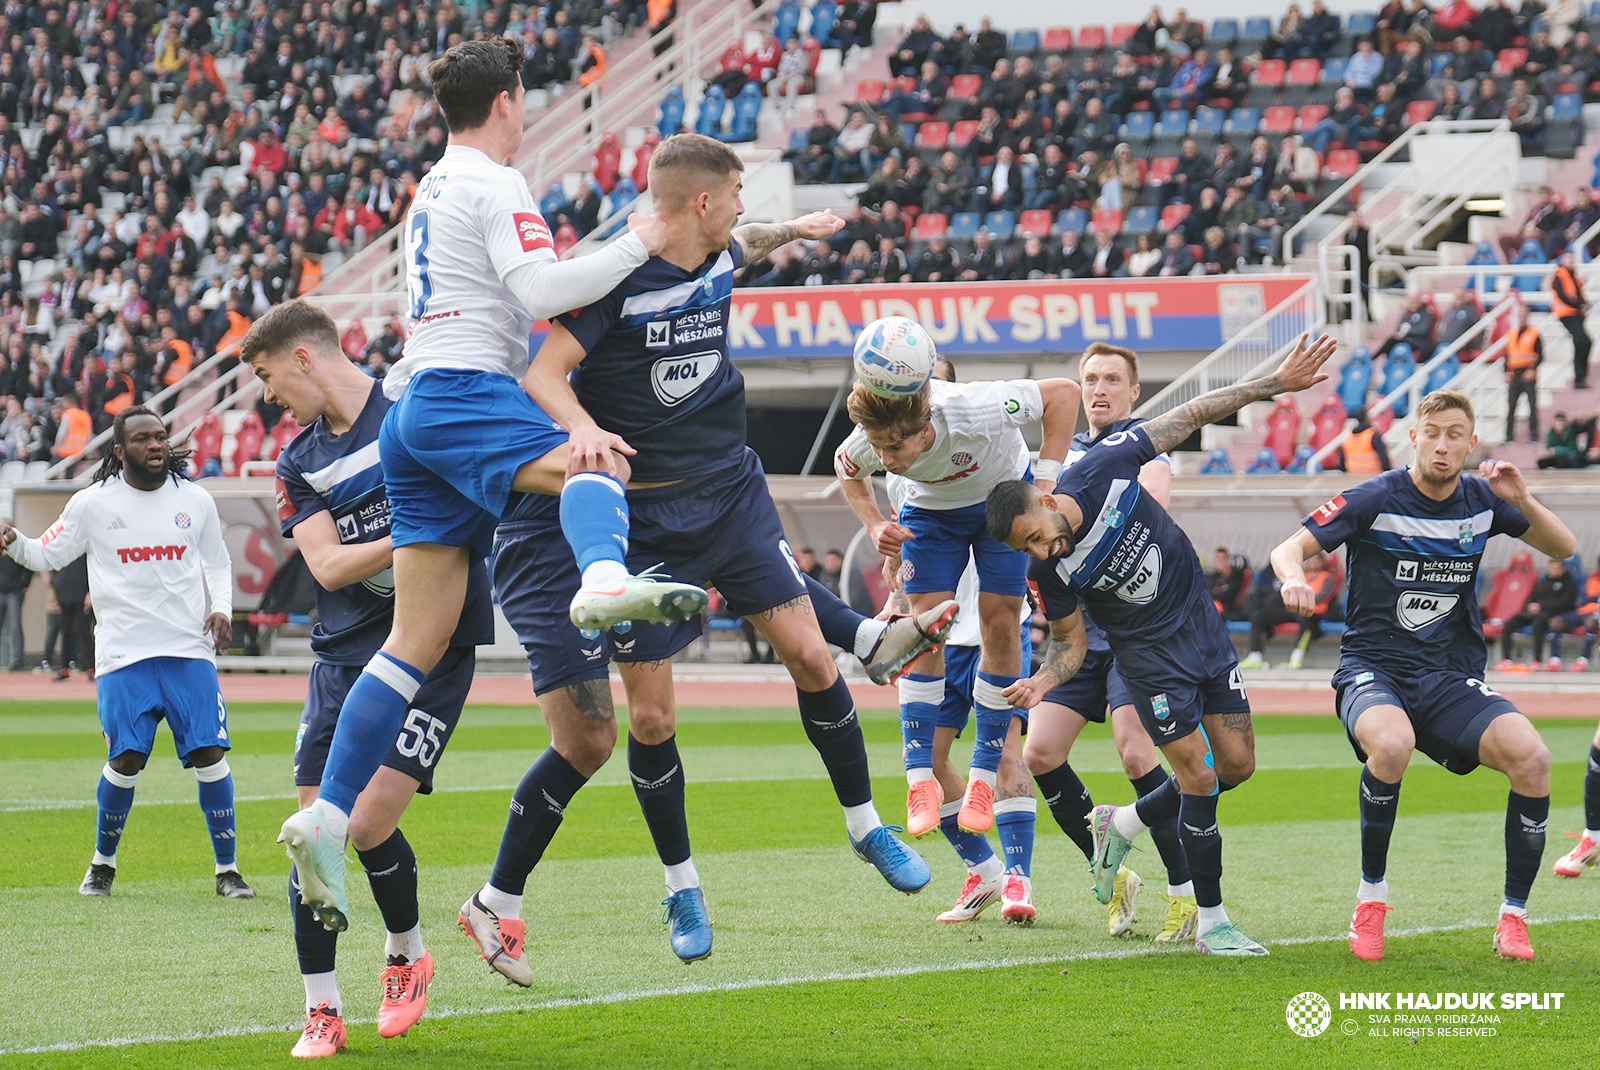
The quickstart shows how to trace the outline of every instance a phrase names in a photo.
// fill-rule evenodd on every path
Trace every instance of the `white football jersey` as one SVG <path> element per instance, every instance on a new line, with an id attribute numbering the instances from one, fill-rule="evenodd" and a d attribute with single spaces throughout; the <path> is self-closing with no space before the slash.
<path id="1" fill-rule="evenodd" d="M 520 378 L 529 358 L 529 335 L 536 320 L 504 280 L 514 269 L 532 263 L 556 263 L 552 237 L 521 172 L 497 163 L 478 149 L 452 145 L 421 181 L 405 221 L 404 243 L 407 289 L 405 317 L 408 333 L 403 357 L 383 380 L 386 397 L 398 400 L 411 376 L 427 367 L 475 370 Z"/>
<path id="2" fill-rule="evenodd" d="M 96 672 L 102 676 L 147 658 L 174 657 L 214 661 L 213 645 L 203 629 L 211 613 L 232 614 L 233 576 L 215 503 L 207 491 L 185 480 L 168 480 L 154 492 L 129 487 L 119 475 L 81 490 L 70 499 L 59 519 L 37 540 L 19 534 L 7 551 L 14 559 L 33 571 L 55 570 L 87 553 L 90 590 L 96 622 Z"/>
<path id="3" fill-rule="evenodd" d="M 957 384 L 934 379 L 931 385 L 931 422 L 935 430 L 934 442 L 902 476 L 889 475 L 890 482 L 904 480 L 904 504 L 935 510 L 966 508 L 983 502 L 992 488 L 1004 481 L 1021 478 L 1029 467 L 1029 452 L 1020 427 L 1041 417 L 1044 403 L 1038 385 L 1033 379 Z M 864 479 L 883 468 L 863 429 L 856 427 L 836 453 L 836 467 L 845 478 Z"/>

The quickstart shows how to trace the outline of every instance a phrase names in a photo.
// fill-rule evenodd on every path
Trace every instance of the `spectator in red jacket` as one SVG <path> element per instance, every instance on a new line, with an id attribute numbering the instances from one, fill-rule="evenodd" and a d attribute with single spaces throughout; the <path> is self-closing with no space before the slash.
<path id="1" fill-rule="evenodd" d="M 361 250 L 370 239 L 383 229 L 383 220 L 362 202 L 359 194 L 353 190 L 346 193 L 342 204 L 330 201 L 318 216 L 314 226 L 327 235 L 329 248 L 349 253 Z"/>
<path id="2" fill-rule="evenodd" d="M 259 134 L 255 142 L 255 153 L 248 172 L 254 178 L 265 172 L 271 172 L 276 175 L 281 174 L 287 169 L 287 154 L 285 148 L 278 140 L 275 132 L 270 128 L 264 128 Z"/>

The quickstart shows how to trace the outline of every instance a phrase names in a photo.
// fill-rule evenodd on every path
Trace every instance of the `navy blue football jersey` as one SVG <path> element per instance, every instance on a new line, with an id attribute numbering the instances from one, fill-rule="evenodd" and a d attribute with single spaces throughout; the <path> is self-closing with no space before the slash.
<path id="1" fill-rule="evenodd" d="M 295 527 L 318 512 L 329 511 L 342 544 L 369 543 L 389 536 L 389 506 L 380 463 L 378 437 L 383 418 L 392 403 L 384 396 L 381 382 L 374 382 L 367 405 L 349 430 L 335 436 L 321 417 L 304 430 L 281 452 L 276 465 L 278 514 L 282 534 L 291 538 Z M 364 665 L 387 639 L 393 618 L 393 570 L 386 570 L 376 576 L 331 592 L 318 585 L 316 596 L 318 619 L 310 639 L 314 653 L 331 665 Z M 481 559 L 471 562 L 466 603 L 451 645 L 480 645 L 494 642 L 494 618 L 487 572 Z"/>
<path id="2" fill-rule="evenodd" d="M 1381 474 L 1341 493 L 1306 517 L 1303 523 L 1327 552 L 1346 544 L 1349 585 L 1341 658 L 1411 674 L 1423 667 L 1436 670 L 1455 669 L 1470 675 L 1483 671 L 1487 658 L 1476 595 L 1477 573 L 1488 538 L 1499 533 L 1520 537 L 1530 526 L 1522 512 L 1493 493 L 1485 479 L 1464 473 L 1453 495 L 1439 502 L 1420 492 L 1406 468 Z"/>
<path id="3" fill-rule="evenodd" d="M 743 261 L 742 248 L 736 243 L 689 272 L 657 256 L 633 271 L 616 289 L 595 304 L 557 317 L 588 353 L 570 378 L 578 399 L 600 426 L 623 437 L 638 452 L 630 461 L 634 481 L 669 482 L 708 474 L 740 463 L 746 446 L 746 413 L 743 377 L 729 358 L 728 336 L 733 274 Z"/>
<path id="4" fill-rule="evenodd" d="M 1154 646 L 1186 628 L 1224 627 L 1216 613 L 1196 553 L 1184 533 L 1138 483 L 1139 468 L 1157 456 L 1145 432 L 1136 425 L 1109 430 L 1062 475 L 1054 493 L 1075 499 L 1085 519 L 1076 534 L 1074 548 L 1067 557 L 1031 563 L 1030 576 L 1039 589 L 1047 620 L 1069 617 L 1081 602 L 1114 646 Z"/>

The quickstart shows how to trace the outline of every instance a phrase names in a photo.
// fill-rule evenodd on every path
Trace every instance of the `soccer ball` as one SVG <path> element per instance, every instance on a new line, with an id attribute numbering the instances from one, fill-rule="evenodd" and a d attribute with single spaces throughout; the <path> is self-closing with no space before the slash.
<path id="1" fill-rule="evenodd" d="M 853 357 L 855 374 L 871 392 L 887 398 L 909 397 L 919 392 L 930 380 L 938 357 L 933 341 L 921 324 L 906 317 L 890 316 L 873 321 L 864 327 L 857 339 Z"/>

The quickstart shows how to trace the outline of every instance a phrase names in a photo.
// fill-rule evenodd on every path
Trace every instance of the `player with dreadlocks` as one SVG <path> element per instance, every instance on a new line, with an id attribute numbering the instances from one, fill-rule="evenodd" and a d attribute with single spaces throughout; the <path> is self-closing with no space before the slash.
<path id="1" fill-rule="evenodd" d="M 109 896 L 116 873 L 116 851 L 132 804 L 136 781 L 152 750 L 157 722 L 167 719 L 182 765 L 195 769 L 200 803 L 215 853 L 216 893 L 233 899 L 254 897 L 236 866 L 234 788 L 225 754 L 229 747 L 226 712 L 213 657 L 231 641 L 233 577 L 214 500 L 186 477 L 187 451 L 173 450 L 162 418 L 146 407 L 129 407 L 114 419 L 112 447 L 90 486 L 72 495 L 59 519 L 36 540 L 21 534 L 8 522 L 0 520 L 0 547 L 31 571 L 56 570 L 87 553 L 91 602 L 96 616 L 97 705 L 109 755 L 97 787 L 98 835 L 93 861 L 79 890 L 83 896 Z"/>

